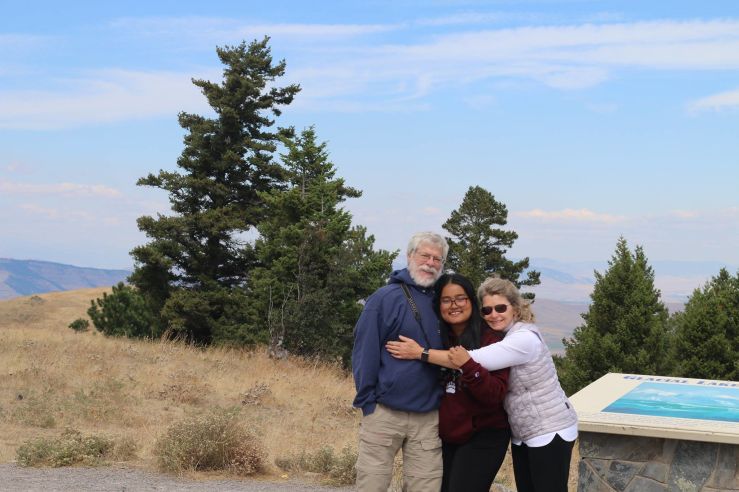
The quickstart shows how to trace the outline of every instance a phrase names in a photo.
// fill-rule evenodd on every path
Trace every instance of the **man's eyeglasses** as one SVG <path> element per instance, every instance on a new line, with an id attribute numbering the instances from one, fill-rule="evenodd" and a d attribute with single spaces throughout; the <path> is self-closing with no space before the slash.
<path id="1" fill-rule="evenodd" d="M 486 316 L 492 314 L 493 310 L 498 313 L 501 314 L 506 312 L 509 306 L 508 304 L 499 304 L 492 306 L 483 306 L 481 309 L 481 313 Z"/>
<path id="2" fill-rule="evenodd" d="M 462 307 L 466 305 L 469 299 L 467 296 L 460 296 L 462 295 L 454 297 L 444 297 L 440 299 L 441 305 L 445 306 L 449 306 L 453 303 L 460 307 Z"/>
<path id="3" fill-rule="evenodd" d="M 438 263 L 440 264 L 444 262 L 444 258 L 425 253 L 420 253 L 419 252 L 418 257 L 422 259 L 424 263 L 427 262 L 432 259 L 434 263 Z"/>

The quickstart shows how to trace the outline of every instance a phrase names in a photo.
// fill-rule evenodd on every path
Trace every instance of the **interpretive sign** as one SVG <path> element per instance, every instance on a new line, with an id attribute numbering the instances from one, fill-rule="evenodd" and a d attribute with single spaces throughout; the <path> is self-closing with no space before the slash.
<path id="1" fill-rule="evenodd" d="M 575 394 L 570 399 L 578 413 L 580 430 L 587 432 L 595 432 L 734 444 L 739 444 L 739 386 L 738 382 L 609 373 Z"/>

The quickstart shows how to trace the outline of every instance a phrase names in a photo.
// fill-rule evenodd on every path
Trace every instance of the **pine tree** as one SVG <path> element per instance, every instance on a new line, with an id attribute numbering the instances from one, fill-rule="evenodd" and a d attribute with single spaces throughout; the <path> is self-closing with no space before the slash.
<path id="1" fill-rule="evenodd" d="M 676 313 L 672 318 L 675 326 L 674 345 L 675 375 L 683 377 L 717 379 L 735 381 L 739 379 L 739 272 L 733 278 L 726 269 L 721 269 L 718 275 L 714 277 L 702 288 L 694 291 L 686 304 L 684 311 Z"/>
<path id="2" fill-rule="evenodd" d="M 333 164 L 329 161 L 325 143 L 317 143 L 315 131 L 311 126 L 295 138 L 283 140 L 288 152 L 282 156 L 288 182 L 287 190 L 273 190 L 262 195 L 271 213 L 258 227 L 260 238 L 254 244 L 261 266 L 254 271 L 251 308 L 257 320 L 265 320 L 270 333 L 270 346 L 274 356 L 286 350 L 297 354 L 347 358 L 351 349 L 351 332 L 361 309 L 360 301 L 381 285 L 389 275 L 394 254 L 383 251 L 373 252 L 373 236 L 366 236 L 366 228 L 351 226 L 351 214 L 339 207 L 347 199 L 361 196 L 361 192 L 345 185 L 344 180 L 336 177 Z"/>
<path id="3" fill-rule="evenodd" d="M 633 254 L 629 249 L 625 238 L 620 238 L 605 274 L 595 273 L 596 280 L 588 312 L 582 315 L 585 323 L 574 330 L 572 338 L 562 340 L 565 347 L 565 357 L 557 360 L 560 380 L 566 392 L 570 395 L 609 372 L 618 372 L 657 375 L 665 375 L 668 361 L 665 355 L 667 344 L 666 326 L 667 311 L 660 299 L 660 292 L 654 286 L 654 274 L 641 247 L 637 246 Z"/>
<path id="4" fill-rule="evenodd" d="M 538 285 L 540 273 L 535 271 L 527 271 L 525 280 L 520 278 L 522 274 L 529 266 L 529 259 L 525 258 L 515 262 L 505 258 L 505 254 L 519 236 L 515 231 L 505 231 L 495 226 L 506 226 L 508 211 L 504 204 L 495 200 L 494 196 L 482 187 L 474 186 L 468 189 L 458 210 L 453 211 L 442 227 L 453 236 L 447 238 L 450 248 L 446 266 L 451 269 L 468 277 L 474 285 L 478 285 L 486 278 L 492 275 L 497 275 L 514 283 L 517 287 Z M 525 297 L 534 299 L 534 293 L 526 293 Z"/>
<path id="5" fill-rule="evenodd" d="M 253 250 L 242 237 L 265 217 L 266 206 L 261 194 L 284 185 L 283 169 L 272 160 L 281 131 L 270 131 L 280 113 L 279 107 L 289 104 L 300 88 L 295 84 L 277 88 L 275 81 L 285 73 L 285 62 L 273 63 L 267 37 L 260 41 L 217 49 L 217 53 L 224 66 L 223 81 L 219 84 L 203 80 L 192 80 L 202 91 L 215 113 L 214 119 L 183 112 L 179 116 L 179 123 L 186 131 L 184 150 L 177 162 L 180 172 L 164 171 L 141 178 L 137 184 L 159 188 L 168 192 L 172 208 L 172 214 L 140 217 L 137 225 L 152 241 L 136 248 L 131 253 L 137 263 L 130 280 L 139 290 L 164 327 L 194 341 L 204 343 L 231 338 L 243 328 L 244 289 L 254 264 Z"/>

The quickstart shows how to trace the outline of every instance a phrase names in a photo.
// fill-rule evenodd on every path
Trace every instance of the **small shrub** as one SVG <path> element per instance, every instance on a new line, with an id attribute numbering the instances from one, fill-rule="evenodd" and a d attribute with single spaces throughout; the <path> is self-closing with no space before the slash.
<path id="1" fill-rule="evenodd" d="M 91 301 L 91 306 L 87 312 L 97 330 L 108 336 L 122 336 L 134 338 L 155 338 L 160 335 L 156 317 L 144 297 L 135 289 L 120 282 L 115 286 L 113 286 L 111 294 L 104 293 L 102 298 Z"/>
<path id="2" fill-rule="evenodd" d="M 326 481 L 335 485 L 342 485 L 353 484 L 356 480 L 356 474 L 355 467 L 358 454 L 349 446 L 342 449 L 341 453 L 337 456 L 331 447 L 325 446 L 312 453 L 303 452 L 276 459 L 275 464 L 284 471 L 317 473 L 323 475 Z"/>
<path id="3" fill-rule="evenodd" d="M 250 433 L 239 419 L 238 411 L 234 409 L 229 410 L 217 409 L 207 414 L 190 417 L 172 425 L 155 445 L 155 452 L 160 470 L 179 473 L 188 470 L 225 470 L 240 475 L 250 475 L 263 470 L 266 454 L 257 437 Z"/>
<path id="4" fill-rule="evenodd" d="M 100 464 L 104 459 L 114 448 L 115 444 L 113 440 L 106 437 L 96 436 L 83 436 L 78 430 L 68 429 L 58 438 L 40 438 L 26 442 L 17 449 L 17 462 L 22 466 L 42 466 L 59 467 L 77 464 L 96 465 Z"/>
<path id="5" fill-rule="evenodd" d="M 89 327 L 89 320 L 82 318 L 78 318 L 67 326 L 77 332 L 84 332 L 88 331 Z"/>

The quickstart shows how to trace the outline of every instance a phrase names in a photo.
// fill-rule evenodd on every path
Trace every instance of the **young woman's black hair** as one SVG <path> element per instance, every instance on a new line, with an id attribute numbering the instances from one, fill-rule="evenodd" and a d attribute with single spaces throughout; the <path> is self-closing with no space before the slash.
<path id="1" fill-rule="evenodd" d="M 482 328 L 485 323 L 481 316 L 475 289 L 469 280 L 462 275 L 455 273 L 445 273 L 435 283 L 434 290 L 433 305 L 439 319 L 439 327 L 442 340 L 445 348 L 451 347 L 450 337 L 451 329 L 441 316 L 440 306 L 440 300 L 442 291 L 445 286 L 451 284 L 459 285 L 465 292 L 469 299 L 468 301 L 471 306 L 471 315 L 467 325 L 464 331 L 458 340 L 459 344 L 469 350 L 480 348 Z"/>

